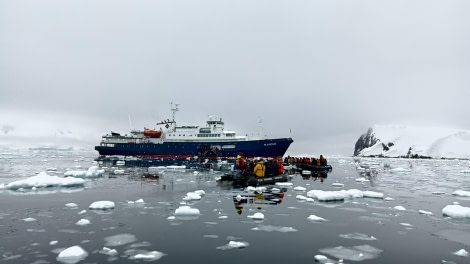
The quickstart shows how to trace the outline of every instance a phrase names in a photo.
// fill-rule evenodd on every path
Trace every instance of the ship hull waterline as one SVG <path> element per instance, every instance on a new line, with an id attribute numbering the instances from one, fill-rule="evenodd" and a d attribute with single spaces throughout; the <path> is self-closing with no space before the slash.
<path id="1" fill-rule="evenodd" d="M 228 141 L 223 143 L 219 141 L 193 142 L 164 142 L 159 144 L 153 143 L 141 143 L 137 144 L 125 143 L 116 143 L 111 146 L 101 145 L 94 148 L 102 156 L 130 156 L 150 158 L 190 158 L 196 156 L 210 158 L 231 158 L 236 157 L 241 151 L 244 157 L 250 158 L 259 157 L 263 157 L 282 158 L 293 141 L 292 138 L 279 138 L 277 139 L 269 139 L 242 141 Z"/>

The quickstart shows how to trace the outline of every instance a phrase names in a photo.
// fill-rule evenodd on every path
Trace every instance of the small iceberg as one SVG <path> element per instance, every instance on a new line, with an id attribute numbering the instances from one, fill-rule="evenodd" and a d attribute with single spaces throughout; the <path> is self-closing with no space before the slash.
<path id="1" fill-rule="evenodd" d="M 265 217 L 263 213 L 258 212 L 252 215 L 248 215 L 247 217 L 255 220 L 263 220 Z"/>
<path id="2" fill-rule="evenodd" d="M 448 216 L 454 218 L 470 218 L 470 207 L 464 207 L 460 205 L 456 204 L 452 205 L 449 205 L 445 206 L 442 210 L 442 212 L 444 216 Z"/>
<path id="3" fill-rule="evenodd" d="M 309 216 L 308 216 L 307 220 L 311 221 L 312 222 L 326 222 L 327 220 L 321 217 L 315 215 L 311 215 Z"/>
<path id="4" fill-rule="evenodd" d="M 60 252 L 56 259 L 60 262 L 68 264 L 74 264 L 84 259 L 88 256 L 88 254 L 84 249 L 77 245 L 68 248 Z"/>
<path id="5" fill-rule="evenodd" d="M 114 209 L 115 205 L 115 203 L 111 201 L 97 201 L 90 204 L 89 209 L 94 210 L 101 210 Z"/>
<path id="6" fill-rule="evenodd" d="M 38 175 L 30 177 L 26 179 L 16 181 L 9 183 L 4 186 L 5 189 L 16 190 L 22 188 L 36 188 L 57 187 L 69 187 L 84 186 L 85 180 L 79 178 L 69 177 L 63 178 L 61 177 L 48 175 L 46 172 L 40 172 Z"/>

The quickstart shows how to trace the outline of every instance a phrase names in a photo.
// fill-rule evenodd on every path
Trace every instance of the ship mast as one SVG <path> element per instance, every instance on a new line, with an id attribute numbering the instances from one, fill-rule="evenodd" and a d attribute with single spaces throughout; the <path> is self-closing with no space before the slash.
<path id="1" fill-rule="evenodd" d="M 175 113 L 179 110 L 178 106 L 180 105 L 173 102 L 171 102 L 172 119 L 173 122 L 175 122 Z"/>

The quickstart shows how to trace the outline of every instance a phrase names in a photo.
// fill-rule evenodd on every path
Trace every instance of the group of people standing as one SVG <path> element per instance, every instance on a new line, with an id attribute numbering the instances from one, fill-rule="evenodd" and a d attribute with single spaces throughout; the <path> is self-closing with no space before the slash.
<path id="1" fill-rule="evenodd" d="M 288 156 L 284 158 L 284 163 L 289 164 L 302 163 L 307 164 L 311 164 L 319 166 L 326 166 L 327 164 L 327 160 L 322 156 L 324 155 L 319 155 L 321 156 L 317 159 L 313 157 L 292 157 Z"/>
<path id="2" fill-rule="evenodd" d="M 247 161 L 244 159 L 242 151 L 237 156 L 235 166 L 235 168 L 239 170 L 244 174 L 253 174 L 259 177 L 272 176 L 284 173 L 284 167 L 283 163 L 281 159 L 275 160 L 277 159 L 272 159 L 266 160 L 260 159 L 258 160 L 250 159 Z"/>

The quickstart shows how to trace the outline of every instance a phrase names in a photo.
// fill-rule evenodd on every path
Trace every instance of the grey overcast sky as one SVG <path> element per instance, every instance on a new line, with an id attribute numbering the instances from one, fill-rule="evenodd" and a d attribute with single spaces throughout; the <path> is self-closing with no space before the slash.
<path id="1" fill-rule="evenodd" d="M 180 103 L 180 109 L 176 117 L 180 125 L 202 125 L 208 115 L 224 117 L 227 128 L 244 133 L 257 133 L 260 117 L 265 134 L 274 137 L 291 136 L 295 140 L 288 153 L 335 154 L 353 155 L 354 141 L 373 124 L 388 123 L 419 123 L 470 129 L 470 1 L 412 0 L 374 1 L 325 1 L 303 0 L 295 1 L 257 0 L 243 1 L 204 0 L 172 1 L 36 1 L 2 0 L 0 4 L 0 130 L 0 143 L 23 139 L 41 143 L 47 136 L 61 134 L 93 144 L 99 142 L 100 136 L 112 130 L 125 133 L 130 128 L 154 127 L 156 122 L 171 117 L 170 102 Z"/>

